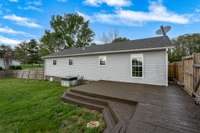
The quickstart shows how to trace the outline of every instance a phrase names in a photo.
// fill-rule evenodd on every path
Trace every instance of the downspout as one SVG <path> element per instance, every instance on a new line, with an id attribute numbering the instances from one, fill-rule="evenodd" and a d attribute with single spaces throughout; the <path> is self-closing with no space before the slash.
<path id="1" fill-rule="evenodd" d="M 166 54 L 165 52 L 166 56 L 165 54 L 166 58 L 165 56 L 166 62 L 166 88 L 168 85 L 168 48 L 166 48 Z"/>

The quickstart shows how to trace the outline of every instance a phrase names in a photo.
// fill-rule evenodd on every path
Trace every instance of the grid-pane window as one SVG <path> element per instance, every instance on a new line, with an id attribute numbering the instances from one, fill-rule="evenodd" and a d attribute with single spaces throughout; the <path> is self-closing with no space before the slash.
<path id="1" fill-rule="evenodd" d="M 99 60 L 100 65 L 106 65 L 106 56 L 101 56 L 100 55 Z"/>
<path id="2" fill-rule="evenodd" d="M 69 59 L 69 65 L 73 65 L 73 60 L 71 59 Z"/>
<path id="3" fill-rule="evenodd" d="M 132 67 L 132 77 L 143 77 L 143 56 L 141 55 L 132 55 L 131 61 L 132 65 L 131 63 Z"/>
<path id="4" fill-rule="evenodd" d="M 57 61 L 55 60 L 53 60 L 53 65 L 56 65 L 57 63 Z"/>

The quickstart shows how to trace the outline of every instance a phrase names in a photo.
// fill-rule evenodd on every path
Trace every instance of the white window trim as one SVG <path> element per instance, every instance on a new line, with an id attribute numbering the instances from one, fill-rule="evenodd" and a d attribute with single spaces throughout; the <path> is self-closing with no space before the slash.
<path id="1" fill-rule="evenodd" d="M 138 79 L 143 79 L 144 77 L 144 61 L 143 54 L 131 54 L 130 59 L 130 68 L 131 66 L 130 71 L 131 78 Z M 134 77 L 132 74 L 132 59 L 134 58 L 138 58 L 138 57 L 142 59 L 142 77 Z"/>
<path id="2" fill-rule="evenodd" d="M 106 66 L 107 64 L 107 56 L 99 56 L 98 61 L 99 66 Z M 101 65 L 100 62 L 101 57 L 102 58 L 105 58 L 105 65 Z"/>

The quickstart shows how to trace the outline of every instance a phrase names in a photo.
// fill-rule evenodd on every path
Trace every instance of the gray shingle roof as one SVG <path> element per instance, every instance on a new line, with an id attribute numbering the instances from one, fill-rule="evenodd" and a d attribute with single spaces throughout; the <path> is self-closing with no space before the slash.
<path id="1" fill-rule="evenodd" d="M 106 44 L 102 45 L 94 45 L 84 48 L 73 48 L 65 49 L 59 52 L 51 54 L 47 56 L 43 57 L 44 58 L 62 57 L 67 56 L 87 55 L 93 54 L 110 53 L 120 52 L 131 51 L 137 51 L 148 50 L 159 49 L 173 46 L 168 37 L 166 36 L 158 36 L 160 37 L 156 37 L 141 39 L 129 41 L 126 41 L 115 43 Z"/>

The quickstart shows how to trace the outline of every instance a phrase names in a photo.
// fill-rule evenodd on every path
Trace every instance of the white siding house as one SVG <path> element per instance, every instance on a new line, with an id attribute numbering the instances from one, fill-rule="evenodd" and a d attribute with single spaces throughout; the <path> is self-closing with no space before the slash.
<path id="1" fill-rule="evenodd" d="M 16 60 L 12 60 L 11 65 L 14 66 L 19 66 L 21 63 L 20 62 Z M 0 67 L 5 68 L 4 62 L 2 58 L 0 58 Z"/>
<path id="2" fill-rule="evenodd" d="M 60 56 L 64 54 L 59 54 L 59 56 L 55 56 L 49 55 L 51 56 L 44 57 L 45 61 L 45 76 L 52 77 L 60 77 L 60 78 L 68 76 L 81 76 L 85 78 L 83 79 L 90 80 L 104 80 L 115 81 L 135 83 L 149 84 L 167 86 L 168 84 L 168 62 L 167 47 L 159 47 L 155 48 L 147 48 L 149 49 L 143 48 L 139 50 L 135 49 L 126 51 L 119 51 L 121 50 L 110 52 L 105 51 L 93 53 L 89 52 L 79 55 L 79 53 L 62 56 Z M 112 44 L 105 44 L 108 45 L 114 45 Z M 71 49 L 67 49 L 68 52 Z"/>

